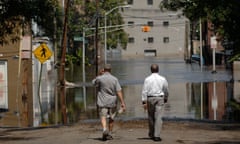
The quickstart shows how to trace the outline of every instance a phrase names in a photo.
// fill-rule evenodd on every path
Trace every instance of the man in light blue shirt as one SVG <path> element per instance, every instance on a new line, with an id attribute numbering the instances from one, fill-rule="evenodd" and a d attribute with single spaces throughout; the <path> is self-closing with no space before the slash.
<path id="1" fill-rule="evenodd" d="M 162 76 L 158 74 L 159 70 L 159 68 L 157 64 L 152 64 L 150 69 L 151 69 L 152 74 L 146 78 L 145 79 L 142 91 L 142 102 L 145 110 L 146 108 L 148 112 L 149 132 L 149 137 L 151 138 L 155 141 L 161 141 L 160 134 L 160 133 L 162 126 L 162 115 L 163 111 L 164 103 L 166 103 L 168 99 L 168 83 L 165 77 Z"/>

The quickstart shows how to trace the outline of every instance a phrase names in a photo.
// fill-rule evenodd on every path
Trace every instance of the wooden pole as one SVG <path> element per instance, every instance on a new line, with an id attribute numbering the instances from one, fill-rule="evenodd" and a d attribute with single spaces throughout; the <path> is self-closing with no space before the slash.
<path id="1" fill-rule="evenodd" d="M 71 0 L 65 0 L 65 6 L 64 23 L 63 35 L 62 42 L 62 53 L 61 57 L 60 72 L 59 78 L 60 86 L 61 103 L 62 115 L 62 119 L 64 124 L 68 123 L 67 122 L 66 106 L 65 93 L 65 59 L 66 55 L 67 39 L 67 30 L 68 16 L 68 12 L 70 1 Z"/>
<path id="2" fill-rule="evenodd" d="M 98 47 L 98 16 L 99 12 L 98 14 L 99 10 L 99 0 L 96 0 L 96 11 L 97 15 L 96 17 L 95 32 L 95 40 L 96 54 L 95 58 L 96 62 L 95 74 L 96 78 L 98 74 L 99 69 L 98 71 L 99 58 L 99 54 L 100 54 Z M 99 108 L 96 101 L 97 112 L 97 116 L 99 115 L 98 110 L 99 112 Z M 97 89 L 95 89 L 95 94 L 97 100 Z"/>
<path id="3" fill-rule="evenodd" d="M 98 74 L 98 68 L 99 60 L 99 56 L 100 52 L 99 54 L 98 43 L 98 21 L 99 17 L 98 19 L 99 11 L 99 0 L 96 0 L 96 12 L 97 14 L 96 19 L 95 23 L 96 21 L 95 28 L 95 42 L 96 54 L 95 58 L 96 62 L 96 68 L 95 71 L 96 69 L 95 73 L 97 77 Z"/>

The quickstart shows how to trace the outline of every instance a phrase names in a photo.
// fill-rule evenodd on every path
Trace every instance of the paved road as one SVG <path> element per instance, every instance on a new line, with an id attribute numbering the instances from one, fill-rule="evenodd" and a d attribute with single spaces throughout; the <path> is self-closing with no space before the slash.
<path id="1" fill-rule="evenodd" d="M 105 142 L 101 140 L 101 128 L 99 123 L 80 123 L 70 126 L 65 126 L 48 128 L 22 129 L 16 130 L 4 129 L 0 129 L 0 143 L 3 144 L 97 144 L 108 143 L 121 144 L 125 143 L 130 144 L 149 144 L 154 142 L 147 137 L 148 130 L 146 120 L 141 121 L 133 121 L 117 122 L 114 128 L 113 140 L 105 141 Z M 158 143 L 165 144 L 240 144 L 240 124 L 231 125 L 211 123 L 182 122 L 169 122 L 164 121 L 164 124 L 161 136 L 163 140 Z"/>

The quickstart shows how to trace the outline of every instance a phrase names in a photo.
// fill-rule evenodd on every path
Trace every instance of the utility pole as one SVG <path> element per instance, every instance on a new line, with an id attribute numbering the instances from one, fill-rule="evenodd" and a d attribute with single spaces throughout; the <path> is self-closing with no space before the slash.
<path id="1" fill-rule="evenodd" d="M 99 0 L 96 0 L 96 14 L 95 29 L 95 46 L 96 50 L 95 55 L 96 66 L 95 71 L 95 76 L 99 75 L 98 74 L 98 70 L 99 72 L 98 68 L 99 60 L 99 56 L 98 41 L 98 24 L 99 10 Z M 97 116 L 99 115 L 98 110 L 99 112 L 99 108 L 96 102 L 97 112 Z M 95 87 L 95 95 L 97 99 L 97 90 Z"/>
<path id="2" fill-rule="evenodd" d="M 20 85 L 21 91 L 21 95 L 20 93 L 21 99 L 17 96 L 17 113 L 19 114 L 18 119 L 18 126 L 32 126 L 33 124 L 33 104 L 32 77 L 32 37 L 31 26 L 32 24 L 30 20 L 28 23 L 28 24 L 23 30 L 26 35 L 25 36 L 30 38 L 26 40 L 29 42 L 29 46 L 28 44 L 26 49 L 26 47 L 22 47 L 20 52 L 24 52 L 21 50 L 25 49 L 29 51 L 30 53 L 27 58 L 23 58 L 20 53 L 19 66 L 19 74 L 18 78 L 20 78 L 20 74 L 22 73 L 21 80 L 21 87 Z M 18 105 L 21 104 L 21 106 Z M 20 101 L 21 103 L 18 102 Z"/>
<path id="3" fill-rule="evenodd" d="M 98 70 L 99 72 L 98 67 L 99 61 L 100 59 L 99 54 L 100 54 L 98 46 L 98 26 L 99 12 L 99 0 L 96 0 L 96 19 L 95 23 L 96 21 L 95 26 L 95 43 L 96 53 L 95 57 L 96 63 L 96 68 L 95 71 L 96 69 L 95 73 L 97 77 L 98 74 Z"/>
<path id="4" fill-rule="evenodd" d="M 60 69 L 59 73 L 60 72 L 59 76 L 60 88 L 61 101 L 62 117 L 63 123 L 66 124 L 67 122 L 66 106 L 65 93 L 65 59 L 66 55 L 67 39 L 67 30 L 68 16 L 68 12 L 70 1 L 71 0 L 65 0 L 65 4 L 64 23 L 63 36 L 62 41 L 62 53 L 61 58 Z"/>

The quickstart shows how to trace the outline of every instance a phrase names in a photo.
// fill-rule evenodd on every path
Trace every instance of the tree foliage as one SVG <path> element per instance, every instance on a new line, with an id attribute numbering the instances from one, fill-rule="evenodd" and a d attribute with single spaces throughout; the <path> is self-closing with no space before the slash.
<path id="1" fill-rule="evenodd" d="M 82 43 L 80 42 L 74 41 L 74 37 L 82 37 L 83 29 L 85 33 L 85 38 L 87 42 L 86 47 L 86 54 L 90 59 L 94 59 L 95 43 L 96 40 L 95 37 L 96 20 L 98 20 L 98 39 L 99 45 L 102 49 L 104 46 L 104 28 L 105 24 L 104 21 L 104 17 L 105 13 L 121 5 L 124 5 L 124 0 L 109 0 L 105 1 L 99 0 L 99 2 L 91 0 L 72 0 L 69 13 L 68 32 L 68 49 L 69 47 L 68 55 L 71 57 L 75 57 L 78 61 L 82 59 L 81 55 L 78 54 L 82 52 L 81 51 Z M 107 41 L 107 48 L 117 48 L 119 43 L 123 48 L 126 47 L 127 41 L 127 35 L 122 28 L 115 27 L 117 28 L 108 28 L 108 30 L 113 32 L 108 32 Z M 120 9 L 116 9 L 107 15 L 107 26 L 111 25 L 114 26 L 123 24 L 124 22 L 119 11 Z"/>
<path id="2" fill-rule="evenodd" d="M 69 34 L 70 38 L 74 36 L 75 35 L 79 35 L 80 31 L 81 33 L 84 27 L 85 29 L 90 28 L 94 28 L 96 23 L 95 23 L 97 18 L 98 18 L 99 24 L 99 36 L 101 40 L 102 40 L 102 45 L 104 41 L 103 39 L 104 33 L 103 35 L 104 28 L 103 30 L 104 24 L 104 14 L 114 8 L 124 4 L 124 0 L 112 0 L 102 1 L 100 0 L 98 4 L 98 10 L 97 7 L 96 1 L 92 1 L 86 0 L 84 2 L 75 0 L 75 7 L 76 8 L 72 7 L 71 10 L 70 21 Z M 124 48 L 126 45 L 127 41 L 126 37 L 126 33 L 122 30 L 124 29 L 119 28 L 119 30 L 110 33 L 109 31 L 108 36 L 108 38 L 107 43 L 108 47 L 116 48 L 118 43 L 120 43 Z M 124 22 L 118 10 L 113 10 L 107 17 L 107 25 L 120 25 L 124 23 Z M 93 35 L 94 31 L 86 31 L 87 35 Z M 95 44 L 91 43 L 90 42 L 90 47 L 94 45 Z M 89 37 L 92 43 L 93 41 L 94 40 Z M 109 28 L 108 31 L 114 30 Z M 80 7 L 76 7 L 78 5 L 80 5 Z M 113 28 L 116 29 L 118 28 Z"/>
<path id="3" fill-rule="evenodd" d="M 36 22 L 41 28 L 44 32 L 44 35 L 46 35 L 53 38 L 54 24 L 53 17 L 58 16 L 57 20 L 61 25 L 60 15 L 58 14 L 60 11 L 58 0 L 0 0 L 0 44 L 10 43 L 9 42 L 9 38 L 11 42 L 18 40 L 21 35 L 24 35 L 24 31 L 21 31 L 27 27 L 31 27 L 31 22 Z"/>
<path id="4" fill-rule="evenodd" d="M 120 43 L 123 48 L 125 48 L 127 43 L 127 35 L 122 28 L 123 27 L 119 27 L 115 28 L 108 28 L 108 32 L 109 31 L 113 30 L 114 32 L 108 33 L 107 46 L 109 48 L 116 48 L 118 43 Z M 107 26 L 114 26 L 124 24 L 124 22 L 120 13 L 119 14 L 119 10 L 122 11 L 124 11 L 124 9 L 120 8 L 113 11 L 107 15 Z M 108 12 L 114 8 L 118 6 L 124 5 L 125 0 L 110 0 L 106 1 L 106 0 L 101 3 L 102 12 L 102 16 L 103 15 Z M 101 24 L 102 22 L 102 26 L 104 25 L 103 20 L 102 18 Z M 115 31 L 114 30 L 118 29 L 119 30 Z"/>
<path id="5" fill-rule="evenodd" d="M 162 9 L 167 8 L 165 9 L 175 10 L 182 9 L 184 15 L 192 21 L 195 21 L 201 18 L 210 21 L 214 26 L 213 32 L 220 34 L 224 40 L 234 42 L 234 47 L 236 52 L 240 50 L 239 42 L 240 36 L 240 17 L 239 13 L 240 1 L 238 0 L 163 0 L 160 6 Z"/>

